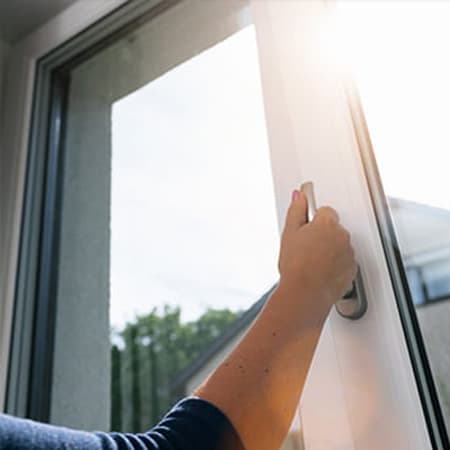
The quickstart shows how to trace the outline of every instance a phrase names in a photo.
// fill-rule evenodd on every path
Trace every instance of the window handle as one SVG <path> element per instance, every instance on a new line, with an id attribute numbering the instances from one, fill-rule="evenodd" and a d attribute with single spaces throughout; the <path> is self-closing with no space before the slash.
<path id="1" fill-rule="evenodd" d="M 335 306 L 338 313 L 343 317 L 354 320 L 361 318 L 367 310 L 367 300 L 360 268 L 358 265 L 357 273 L 350 289 L 344 294 L 343 298 L 338 301 Z M 304 193 L 307 200 L 307 221 L 311 222 L 314 217 L 317 208 L 314 193 L 314 187 L 312 182 L 306 182 L 301 185 L 301 191 Z"/>

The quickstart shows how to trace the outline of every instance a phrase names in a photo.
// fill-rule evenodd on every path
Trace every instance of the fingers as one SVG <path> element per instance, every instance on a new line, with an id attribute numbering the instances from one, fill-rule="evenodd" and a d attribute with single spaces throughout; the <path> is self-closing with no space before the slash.
<path id="1" fill-rule="evenodd" d="M 296 230 L 307 222 L 307 203 L 305 195 L 301 191 L 295 190 L 292 194 L 292 200 L 287 213 L 285 224 L 285 230 Z"/>
<path id="2" fill-rule="evenodd" d="M 296 230 L 307 223 L 307 200 L 303 192 L 295 189 L 292 194 L 292 200 L 287 213 L 285 225 L 285 230 Z M 324 207 L 319 208 L 315 214 L 313 221 L 338 224 L 340 219 L 338 213 L 331 207 L 324 206 Z"/>
<path id="3" fill-rule="evenodd" d="M 325 206 L 324 207 L 320 207 L 316 212 L 313 221 L 321 221 L 329 223 L 339 223 L 339 216 L 335 209 Z"/>

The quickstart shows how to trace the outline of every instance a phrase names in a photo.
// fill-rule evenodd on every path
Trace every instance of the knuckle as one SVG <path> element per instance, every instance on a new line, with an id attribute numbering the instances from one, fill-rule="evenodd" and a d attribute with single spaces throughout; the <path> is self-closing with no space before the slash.
<path id="1" fill-rule="evenodd" d="M 323 218 L 323 219 L 328 217 L 333 214 L 333 210 L 331 207 L 327 206 L 321 206 L 321 207 L 317 209 L 316 216 L 316 217 Z"/>
<path id="2" fill-rule="evenodd" d="M 338 212 L 333 208 L 329 206 L 325 206 L 327 212 L 331 219 L 335 222 L 339 223 L 340 218 Z"/>
<path id="3" fill-rule="evenodd" d="M 335 213 L 334 209 L 332 207 L 328 206 L 321 206 L 318 210 L 321 214 L 328 215 Z"/>
<path id="4" fill-rule="evenodd" d="M 351 235 L 349 231 L 345 228 L 339 225 L 338 225 L 336 230 L 336 234 L 338 238 L 343 245 L 347 246 L 351 246 Z"/>
<path id="5" fill-rule="evenodd" d="M 351 236 L 349 231 L 343 228 L 342 229 L 342 236 L 345 243 L 350 244 L 351 240 Z"/>

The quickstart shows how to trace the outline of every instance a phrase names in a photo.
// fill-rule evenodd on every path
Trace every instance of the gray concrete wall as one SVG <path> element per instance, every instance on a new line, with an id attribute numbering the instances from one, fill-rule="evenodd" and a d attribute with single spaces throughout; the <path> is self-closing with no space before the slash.
<path id="1" fill-rule="evenodd" d="M 450 299 L 449 299 L 416 309 L 429 359 L 433 372 L 440 397 L 442 407 L 447 423 L 447 429 L 450 430 L 450 334 L 449 330 L 450 318 Z"/>
<path id="2" fill-rule="evenodd" d="M 110 376 L 109 311 L 109 247 L 110 167 L 110 110 L 99 78 L 93 77 L 75 77 L 71 89 L 68 121 L 70 125 L 66 139 L 66 157 L 63 198 L 56 335 L 51 412 L 52 423 L 84 429 L 108 429 L 109 424 Z"/>

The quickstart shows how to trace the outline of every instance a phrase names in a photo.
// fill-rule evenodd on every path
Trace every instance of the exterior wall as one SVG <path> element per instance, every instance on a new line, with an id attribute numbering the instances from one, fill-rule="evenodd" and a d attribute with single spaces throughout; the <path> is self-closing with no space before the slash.
<path id="1" fill-rule="evenodd" d="M 91 77 L 75 75 L 72 80 L 69 102 L 68 119 L 69 126 L 66 137 L 60 254 L 58 293 L 51 412 L 51 423 L 85 429 L 98 429 L 105 430 L 109 428 L 110 394 L 109 294 L 110 188 L 110 108 L 97 73 L 92 70 Z"/>
<path id="2" fill-rule="evenodd" d="M 443 411 L 447 419 L 450 418 L 450 351 L 450 335 L 449 331 L 450 315 L 450 298 L 436 303 L 427 305 L 416 309 L 418 317 L 420 323 L 425 344 L 434 375 L 436 386 L 439 392 Z"/>

